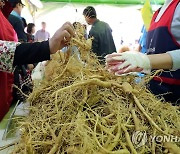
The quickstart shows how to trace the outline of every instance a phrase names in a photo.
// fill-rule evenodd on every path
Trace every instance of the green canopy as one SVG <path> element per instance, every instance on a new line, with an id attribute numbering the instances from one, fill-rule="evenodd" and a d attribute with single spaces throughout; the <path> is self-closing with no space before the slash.
<path id="1" fill-rule="evenodd" d="M 143 4 L 145 0 L 42 0 L 40 1 L 51 2 L 70 2 L 85 3 L 100 3 L 115 4 Z M 165 0 L 150 0 L 152 4 L 163 4 Z"/>

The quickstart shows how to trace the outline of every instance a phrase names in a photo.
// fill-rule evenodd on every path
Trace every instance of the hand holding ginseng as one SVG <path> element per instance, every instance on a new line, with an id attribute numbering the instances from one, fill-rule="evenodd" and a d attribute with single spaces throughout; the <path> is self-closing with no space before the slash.
<path id="1" fill-rule="evenodd" d="M 71 23 L 69 22 L 67 22 L 63 24 L 62 27 L 57 30 L 53 36 L 49 41 L 50 53 L 52 54 L 56 52 L 61 49 L 68 44 L 68 43 L 74 35 L 74 29 Z"/>
<path id="2" fill-rule="evenodd" d="M 120 53 L 114 53 L 110 54 L 105 57 L 106 59 L 106 63 L 107 69 L 111 72 L 116 74 L 114 75 L 118 75 L 125 74 L 131 72 L 138 72 L 142 71 L 145 72 L 149 72 L 151 69 L 150 61 L 147 55 L 143 54 L 139 52 L 133 51 L 126 51 L 128 52 Z"/>

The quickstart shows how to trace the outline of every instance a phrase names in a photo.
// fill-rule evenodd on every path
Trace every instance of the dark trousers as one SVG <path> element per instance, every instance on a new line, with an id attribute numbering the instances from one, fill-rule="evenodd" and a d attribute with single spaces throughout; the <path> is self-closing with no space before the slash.
<path id="1" fill-rule="evenodd" d="M 17 66 L 16 67 L 14 73 L 14 83 L 23 93 L 28 94 L 32 92 L 32 82 L 31 77 L 27 70 L 26 65 L 19 65 Z M 15 101 L 16 103 L 17 100 L 24 101 L 26 100 L 26 98 L 17 88 L 13 88 L 13 101 Z"/>
<path id="2" fill-rule="evenodd" d="M 180 105 L 180 85 L 171 85 L 164 83 L 158 82 L 160 81 L 151 80 L 148 85 L 148 89 L 155 95 L 162 95 L 162 96 L 158 96 L 158 97 L 162 97 L 163 96 L 163 99 L 164 98 L 166 102 L 170 102 L 173 105 Z"/>

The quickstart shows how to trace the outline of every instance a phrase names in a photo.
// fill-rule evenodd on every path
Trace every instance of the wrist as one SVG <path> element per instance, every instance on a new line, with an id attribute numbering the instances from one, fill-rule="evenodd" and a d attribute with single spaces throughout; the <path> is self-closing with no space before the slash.
<path id="1" fill-rule="evenodd" d="M 151 62 L 148 56 L 148 55 L 141 53 L 143 56 L 144 65 L 143 63 L 144 67 L 144 69 L 147 70 L 151 70 L 152 66 L 151 67 Z"/>
<path id="2" fill-rule="evenodd" d="M 49 38 L 49 44 L 50 54 L 56 53 L 55 52 L 54 46 L 53 42 L 54 42 L 52 37 L 50 40 Z"/>

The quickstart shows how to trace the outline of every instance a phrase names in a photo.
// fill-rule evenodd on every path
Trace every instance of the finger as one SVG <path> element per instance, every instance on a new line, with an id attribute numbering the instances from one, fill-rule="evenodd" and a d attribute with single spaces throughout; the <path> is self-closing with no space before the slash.
<path id="1" fill-rule="evenodd" d="M 120 70 L 117 72 L 115 72 L 115 75 L 118 76 L 123 76 L 128 75 L 128 73 L 124 73 L 124 70 Z"/>
<path id="2" fill-rule="evenodd" d="M 117 76 L 124 76 L 130 74 L 128 73 L 124 73 L 124 71 L 122 70 L 119 71 L 114 74 Z"/>
<path id="3" fill-rule="evenodd" d="M 106 62 L 118 61 L 116 62 L 122 62 L 126 60 L 125 57 L 124 58 L 122 54 L 112 54 L 108 56 L 107 55 Z"/>
<path id="4" fill-rule="evenodd" d="M 125 62 L 123 63 L 112 66 L 110 66 L 107 68 L 113 72 L 117 72 L 119 70 L 127 68 L 129 65 L 129 64 Z"/>
<path id="5" fill-rule="evenodd" d="M 71 37 L 71 34 L 66 30 L 63 31 L 64 42 L 70 41 Z"/>
<path id="6" fill-rule="evenodd" d="M 134 68 L 133 67 L 132 72 L 140 72 L 144 69 L 142 68 L 136 67 L 138 68 Z"/>
<path id="7" fill-rule="evenodd" d="M 128 67 L 123 69 L 123 73 L 136 72 L 137 68 L 137 67 L 128 66 Z"/>
<path id="8" fill-rule="evenodd" d="M 130 71 L 132 66 L 129 65 L 129 66 L 122 68 L 124 69 L 120 69 L 114 73 L 116 74 L 114 75 L 123 76 L 121 75 L 126 75 L 130 72 L 132 71 Z"/>
<path id="9" fill-rule="evenodd" d="M 130 62 L 124 61 L 123 63 L 119 63 L 117 66 L 117 68 L 118 70 L 126 68 L 131 65 L 128 63 Z"/>
<path id="10" fill-rule="evenodd" d="M 114 66 L 116 65 L 112 65 L 106 64 L 105 68 L 109 70 L 109 69 Z"/>
<path id="11" fill-rule="evenodd" d="M 106 58 L 110 56 L 115 53 L 117 52 L 112 52 L 114 53 L 108 54 L 105 56 L 103 57 Z"/>
<path id="12" fill-rule="evenodd" d="M 109 63 L 113 63 L 124 62 L 126 60 L 121 56 L 117 57 L 119 58 L 110 57 L 112 58 L 106 58 L 106 62 Z"/>
<path id="13" fill-rule="evenodd" d="M 124 74 L 125 75 L 126 74 L 127 75 L 130 71 L 131 73 L 130 69 L 125 68 L 120 70 L 119 69 L 116 73 L 115 71 L 115 75 L 120 76 Z"/>
<path id="14" fill-rule="evenodd" d="M 69 26 L 73 29 L 74 29 L 73 25 L 69 22 L 65 22 L 63 25 L 64 27 Z"/>
<path id="15" fill-rule="evenodd" d="M 109 54 L 105 56 L 105 58 L 109 58 L 117 56 L 122 56 L 122 53 L 118 53 L 114 52 L 111 54 Z"/>
<path id="16" fill-rule="evenodd" d="M 63 24 L 63 29 L 67 31 L 71 36 L 74 36 L 75 34 L 74 29 L 71 23 L 67 22 L 64 26 Z"/>
<path id="17" fill-rule="evenodd" d="M 143 69 L 142 68 L 129 66 L 129 67 L 122 69 L 114 73 L 116 74 L 114 75 L 118 74 L 116 75 L 126 74 L 132 72 L 141 72 Z"/>
<path id="18" fill-rule="evenodd" d="M 121 64 L 125 61 L 109 61 L 111 62 L 106 62 L 107 67 L 108 66 L 112 66 Z"/>
<path id="19" fill-rule="evenodd" d="M 112 71 L 114 72 L 120 69 L 117 67 L 121 64 L 117 64 L 115 65 L 106 65 L 106 67 L 107 69 Z"/>
<path id="20" fill-rule="evenodd" d="M 118 63 L 106 63 L 106 67 L 109 68 L 114 67 L 118 65 Z"/>
<path id="21" fill-rule="evenodd" d="M 118 56 L 114 56 L 110 58 L 115 61 L 119 61 L 126 60 L 122 55 Z"/>

